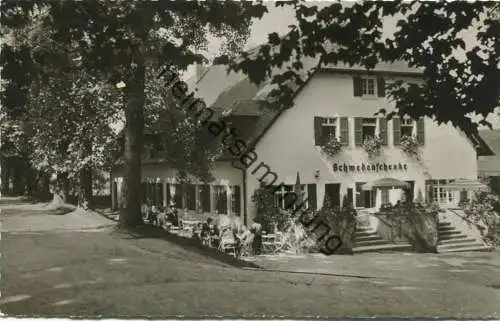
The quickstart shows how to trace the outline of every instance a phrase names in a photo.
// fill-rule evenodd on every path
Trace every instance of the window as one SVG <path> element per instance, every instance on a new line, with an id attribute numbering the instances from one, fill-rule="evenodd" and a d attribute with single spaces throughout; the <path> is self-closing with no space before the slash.
<path id="1" fill-rule="evenodd" d="M 186 185 L 186 206 L 188 210 L 196 210 L 196 191 L 195 193 L 196 186 L 191 184 L 187 184 L 189 185 Z"/>
<path id="2" fill-rule="evenodd" d="M 428 182 L 432 185 L 432 199 L 442 205 L 455 205 L 458 201 L 457 192 L 443 187 L 455 180 L 432 180 Z"/>
<path id="3" fill-rule="evenodd" d="M 211 206 L 210 189 L 210 185 L 199 185 L 198 191 L 199 193 L 199 205 L 200 209 L 204 212 L 211 212 Z"/>
<path id="4" fill-rule="evenodd" d="M 376 79 L 374 78 L 370 78 L 366 77 L 368 78 L 362 78 L 362 89 L 361 87 L 362 96 L 375 96 L 376 90 Z"/>
<path id="5" fill-rule="evenodd" d="M 183 207 L 182 187 L 182 185 L 180 184 L 173 184 L 175 190 L 173 199 L 174 205 L 175 208 L 182 209 Z"/>
<path id="6" fill-rule="evenodd" d="M 228 214 L 228 204 L 227 191 L 227 187 L 223 185 L 215 185 L 214 187 L 213 185 L 215 204 L 215 210 L 216 210 L 218 214 Z"/>
<path id="7" fill-rule="evenodd" d="M 376 135 L 376 124 L 377 126 L 376 118 L 363 118 L 362 125 L 362 140 L 364 141 L 369 138 L 374 138 Z"/>
<path id="8" fill-rule="evenodd" d="M 387 189 L 381 189 L 381 197 L 382 205 L 388 204 L 390 203 L 389 196 L 389 190 Z"/>
<path id="9" fill-rule="evenodd" d="M 338 137 L 337 132 L 337 118 L 324 118 L 322 119 L 321 130 L 321 138 L 323 142 L 327 142 L 331 137 Z"/>
<path id="10" fill-rule="evenodd" d="M 241 200 L 240 187 L 238 186 L 231 186 L 231 213 L 236 215 L 239 216 L 241 211 Z"/>
<path id="11" fill-rule="evenodd" d="M 275 193 L 275 205 L 283 209 L 295 209 L 296 205 L 298 205 L 307 198 L 307 185 L 301 185 L 301 195 L 295 195 L 295 185 L 287 185 L 285 186 L 281 186 Z M 309 202 L 306 203 L 308 204 L 304 204 L 303 207 L 308 208 Z"/>
<path id="12" fill-rule="evenodd" d="M 411 137 L 415 136 L 414 135 L 415 122 L 411 119 L 402 119 L 400 124 L 401 128 L 401 137 L 405 137 L 406 136 Z"/>

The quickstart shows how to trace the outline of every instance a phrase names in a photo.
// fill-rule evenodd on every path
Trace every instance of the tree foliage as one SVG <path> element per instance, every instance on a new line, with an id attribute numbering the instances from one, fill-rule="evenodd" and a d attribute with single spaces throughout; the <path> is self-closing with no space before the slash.
<path id="1" fill-rule="evenodd" d="M 240 46 L 247 35 L 252 18 L 260 18 L 267 9 L 262 4 L 247 2 L 179 2 L 151 1 L 143 2 L 90 0 L 85 2 L 67 1 L 35 1 L 31 2 L 5 1 L 1 4 L 1 23 L 20 44 L 20 52 L 12 56 L 19 59 L 13 65 L 21 70 L 25 78 L 12 75 L 11 89 L 20 84 L 26 87 L 32 79 L 25 65 L 19 60 L 33 49 L 33 44 L 16 37 L 16 31 L 36 25 L 43 29 L 51 47 L 36 58 L 41 64 L 41 77 L 52 75 L 51 71 L 64 69 L 69 61 L 79 60 L 79 66 L 90 76 L 114 85 L 119 82 L 126 83 L 123 89 L 124 101 L 122 110 L 125 117 L 124 134 L 125 140 L 123 202 L 120 221 L 123 225 L 141 224 L 140 206 L 141 159 L 143 150 L 143 138 L 146 96 L 146 72 L 149 67 L 158 68 L 168 62 L 181 71 L 194 62 L 201 62 L 206 59 L 199 53 L 206 45 L 211 34 L 223 39 L 223 51 L 233 50 Z M 17 99 L 9 109 L 24 105 L 23 99 Z M 10 92 L 3 99 L 13 99 Z"/>
<path id="2" fill-rule="evenodd" d="M 428 116 L 435 118 L 439 123 L 451 121 L 454 125 L 468 132 L 476 131 L 476 126 L 469 117 L 472 113 L 487 117 L 499 105 L 500 89 L 499 51 L 500 47 L 499 3 L 493 2 L 371 2 L 344 3 L 336 2 L 320 6 L 307 4 L 303 1 L 277 2 L 275 6 L 289 6 L 293 8 L 297 22 L 289 26 L 289 31 L 281 37 L 276 33 L 269 34 L 268 42 L 257 51 L 233 62 L 230 69 L 247 73 L 251 80 L 258 84 L 271 75 L 271 70 L 284 64 L 290 65 L 286 71 L 273 77 L 273 82 L 279 86 L 274 93 L 285 108 L 291 106 L 292 100 L 283 83 L 290 81 L 302 83 L 299 75 L 304 57 L 320 57 L 323 65 L 345 63 L 350 65 L 357 64 L 371 70 L 379 62 L 405 61 L 410 67 L 421 68 L 423 83 L 409 85 L 398 81 L 389 87 L 389 98 L 395 101 L 396 110 L 386 114 L 390 118 L 396 113 L 413 117 Z M 387 38 L 383 32 L 385 18 L 398 18 L 396 32 Z M 467 45 L 462 38 L 466 30 L 473 32 L 477 43 Z M 488 124 L 483 119 L 480 124 Z M 459 58 L 460 52 L 465 59 Z"/>

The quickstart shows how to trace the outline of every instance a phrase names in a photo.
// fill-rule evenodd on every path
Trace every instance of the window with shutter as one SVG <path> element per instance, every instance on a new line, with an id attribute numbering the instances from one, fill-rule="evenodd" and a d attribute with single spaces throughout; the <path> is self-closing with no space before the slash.
<path id="1" fill-rule="evenodd" d="M 376 78 L 374 77 L 363 77 L 361 80 L 361 96 L 366 97 L 375 97 L 377 92 L 377 88 L 376 83 L 377 85 Z"/>
<path id="2" fill-rule="evenodd" d="M 387 119 L 385 118 L 380 118 L 379 121 L 379 136 L 382 141 L 382 144 L 386 146 L 388 145 L 388 141 L 387 124 Z"/>
<path id="3" fill-rule="evenodd" d="M 349 134 L 348 119 L 347 117 L 343 117 L 341 118 L 340 119 L 340 137 L 342 145 L 347 146 L 349 146 Z"/>
<path id="4" fill-rule="evenodd" d="M 377 124 L 377 119 L 375 118 L 363 118 L 362 121 L 362 139 L 363 143 L 366 139 L 375 138 L 376 134 Z"/>
<path id="5" fill-rule="evenodd" d="M 337 118 L 321 118 L 322 121 L 321 126 L 321 133 L 319 143 L 321 145 L 323 145 L 329 141 L 332 137 L 337 138 Z"/>
<path id="6" fill-rule="evenodd" d="M 363 144 L 363 118 L 357 117 L 354 119 L 355 125 L 355 146 L 362 146 Z"/>
<path id="7" fill-rule="evenodd" d="M 417 122 L 417 140 L 419 144 L 424 145 L 425 143 L 425 125 L 424 118 L 420 118 Z"/>
<path id="8" fill-rule="evenodd" d="M 401 136 L 400 119 L 398 118 L 394 118 L 392 119 L 393 129 L 393 142 L 395 146 L 397 146 L 401 145 Z"/>
<path id="9" fill-rule="evenodd" d="M 402 138 L 406 136 L 409 137 L 414 137 L 414 128 L 415 124 L 412 119 L 406 118 L 402 118 L 404 119 L 400 119 L 400 137 Z"/>

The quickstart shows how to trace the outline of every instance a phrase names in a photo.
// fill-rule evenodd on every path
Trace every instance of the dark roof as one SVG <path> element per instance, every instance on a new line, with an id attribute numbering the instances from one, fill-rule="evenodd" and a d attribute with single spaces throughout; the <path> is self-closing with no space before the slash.
<path id="1" fill-rule="evenodd" d="M 500 176 L 500 129 L 492 130 L 480 130 L 479 134 L 492 151 L 494 155 L 487 156 L 483 156 L 479 157 L 478 164 L 479 173 L 486 176 Z"/>

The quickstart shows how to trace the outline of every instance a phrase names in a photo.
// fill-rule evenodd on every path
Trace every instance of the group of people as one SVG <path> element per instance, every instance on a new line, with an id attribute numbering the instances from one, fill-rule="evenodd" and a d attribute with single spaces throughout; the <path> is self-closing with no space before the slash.
<path id="1" fill-rule="evenodd" d="M 222 226 L 219 228 L 212 218 L 208 218 L 205 223 L 200 223 L 192 229 L 192 238 L 207 246 L 221 249 L 232 248 L 237 256 L 243 255 L 257 255 L 261 253 L 262 243 L 262 229 L 260 224 L 255 223 L 249 228 L 243 225 L 240 229 L 234 228 L 230 226 Z M 182 222 L 179 218 L 178 210 L 172 205 L 164 208 L 154 205 L 150 200 L 146 200 L 141 209 L 144 219 L 153 225 L 161 227 L 171 226 L 183 229 Z"/>
<path id="2" fill-rule="evenodd" d="M 182 222 L 179 218 L 178 212 L 176 208 L 172 205 L 164 208 L 153 205 L 151 203 L 148 199 L 142 206 L 142 210 L 143 218 L 153 225 L 163 227 L 168 223 L 173 226 L 181 228 Z"/>
<path id="3" fill-rule="evenodd" d="M 192 238 L 207 246 L 217 248 L 224 250 L 230 248 L 234 249 L 235 256 L 248 255 L 257 255 L 261 253 L 262 243 L 262 236 L 260 224 L 254 223 L 250 229 L 243 225 L 241 229 L 239 230 L 230 226 L 225 226 L 219 229 L 211 217 L 204 223 L 200 223 L 193 230 Z"/>

